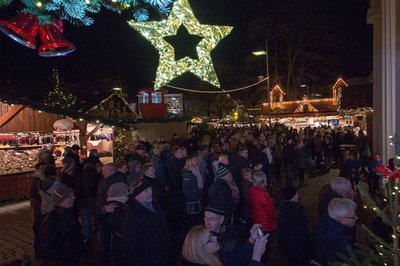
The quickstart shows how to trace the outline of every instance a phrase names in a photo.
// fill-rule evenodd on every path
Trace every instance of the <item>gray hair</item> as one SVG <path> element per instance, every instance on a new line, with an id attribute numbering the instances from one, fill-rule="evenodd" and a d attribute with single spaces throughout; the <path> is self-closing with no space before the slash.
<path id="1" fill-rule="evenodd" d="M 349 199 L 345 198 L 334 198 L 329 202 L 328 209 L 328 215 L 333 219 L 338 220 L 338 218 L 343 217 L 348 217 L 352 215 L 354 215 L 357 205 L 355 202 Z"/>
<path id="2" fill-rule="evenodd" d="M 343 196 L 344 193 L 350 189 L 351 189 L 351 185 L 350 181 L 343 177 L 336 177 L 331 181 L 330 185 L 331 189 L 337 193 Z"/>
<path id="3" fill-rule="evenodd" d="M 256 172 L 255 174 L 254 172 L 253 179 L 253 185 L 259 187 L 263 187 L 264 183 L 266 179 L 266 175 L 262 172 Z"/>

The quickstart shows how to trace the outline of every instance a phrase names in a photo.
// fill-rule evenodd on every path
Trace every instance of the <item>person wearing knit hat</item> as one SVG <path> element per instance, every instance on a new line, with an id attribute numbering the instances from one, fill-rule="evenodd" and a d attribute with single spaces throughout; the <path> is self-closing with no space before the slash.
<path id="1" fill-rule="evenodd" d="M 210 187 L 208 193 L 208 202 L 209 206 L 219 206 L 224 212 L 227 222 L 230 222 L 233 212 L 233 203 L 234 205 L 232 194 L 231 183 L 233 182 L 231 173 L 229 171 L 221 162 L 218 166 L 217 177 L 213 183 Z"/>
<path id="2" fill-rule="evenodd" d="M 128 200 L 129 192 L 128 193 L 129 188 L 127 184 L 120 182 L 119 183 L 115 183 L 112 185 L 110 187 L 107 192 L 107 200 L 108 202 L 115 201 L 119 202 L 124 203 Z"/>
<path id="3" fill-rule="evenodd" d="M 124 209 L 124 213 L 121 224 L 121 236 L 123 244 L 122 252 L 124 265 L 172 265 L 169 260 L 170 255 L 169 236 L 167 223 L 164 212 L 155 201 L 153 202 L 151 183 L 141 180 L 136 180 L 131 185 L 131 189 L 132 193 Z"/>
<path id="4" fill-rule="evenodd" d="M 227 221 L 224 215 L 225 213 L 223 209 L 219 206 L 215 204 L 209 204 L 206 208 L 204 214 L 204 227 L 208 230 L 213 237 L 218 236 L 218 242 L 220 245 L 220 254 L 224 262 L 224 265 L 245 265 L 247 258 L 250 258 L 251 254 L 253 250 L 253 245 L 258 238 L 257 232 L 257 228 L 261 226 L 260 224 L 256 224 L 251 227 L 250 232 L 250 237 L 245 242 L 241 243 L 235 228 L 231 226 L 229 222 L 224 222 Z M 251 262 L 250 265 L 254 265 Z"/>
<path id="5" fill-rule="evenodd" d="M 108 222 L 109 227 L 112 233 L 111 244 L 112 252 L 112 256 L 115 265 L 123 265 L 122 250 L 121 227 L 121 223 L 123 215 L 123 207 L 129 198 L 129 188 L 127 184 L 121 182 L 117 182 L 110 186 L 107 192 L 107 199 L 108 205 L 113 206 L 112 211 L 107 213 L 103 213 L 102 215 Z"/>
<path id="6" fill-rule="evenodd" d="M 284 199 L 280 205 L 278 217 L 279 222 L 278 235 L 278 244 L 279 248 L 285 255 L 288 259 L 288 265 L 295 266 L 309 265 L 310 260 L 309 256 L 310 244 L 310 235 L 308 229 L 308 219 L 303 207 L 298 202 L 299 195 L 297 187 L 289 186 L 283 191 L 283 197 Z"/>
<path id="7" fill-rule="evenodd" d="M 217 174 L 217 178 L 222 178 L 224 179 L 226 175 L 230 174 L 230 173 L 227 167 L 225 166 L 221 163 L 218 166 Z"/>
<path id="8" fill-rule="evenodd" d="M 75 213 L 72 209 L 74 202 L 74 193 L 71 188 L 61 183 L 52 193 L 52 202 L 55 209 L 52 211 L 45 217 L 40 226 L 39 240 L 39 249 L 38 253 L 42 260 L 44 265 L 78 265 L 80 259 L 83 236 L 80 231 L 80 227 L 77 215 Z"/>
<path id="9" fill-rule="evenodd" d="M 58 206 L 65 208 L 71 208 L 73 205 L 75 197 L 74 196 L 74 190 L 69 187 L 63 184 L 62 184 L 54 190 L 51 197 L 53 206 L 57 207 Z"/>

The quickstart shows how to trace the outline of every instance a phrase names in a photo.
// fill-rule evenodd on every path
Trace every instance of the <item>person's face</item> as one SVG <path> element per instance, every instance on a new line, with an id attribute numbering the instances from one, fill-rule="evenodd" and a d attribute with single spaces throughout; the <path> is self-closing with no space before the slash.
<path id="1" fill-rule="evenodd" d="M 150 187 L 148 188 L 135 197 L 136 200 L 140 203 L 151 203 L 153 199 L 152 192 L 152 188 Z"/>
<path id="2" fill-rule="evenodd" d="M 140 172 L 142 170 L 142 166 L 143 165 L 139 164 L 135 166 L 134 171 L 136 172 Z"/>
<path id="3" fill-rule="evenodd" d="M 60 205 L 59 206 L 63 208 L 71 208 L 73 207 L 75 198 L 73 192 L 68 198 L 64 199 L 64 201 L 60 203 Z"/>
<path id="4" fill-rule="evenodd" d="M 128 165 L 124 164 L 123 166 L 122 164 L 122 167 L 118 169 L 118 171 L 124 174 L 127 174 L 129 170 Z"/>
<path id="5" fill-rule="evenodd" d="M 141 149 L 137 150 L 136 149 L 136 153 L 142 157 L 144 157 L 146 153 L 146 151 Z"/>
<path id="6" fill-rule="evenodd" d="M 224 220 L 224 216 L 215 214 L 211 212 L 205 211 L 204 216 L 204 223 L 205 227 L 208 231 L 213 232 L 219 233 L 220 232 L 220 228 Z"/>
<path id="7" fill-rule="evenodd" d="M 156 176 L 155 175 L 155 169 L 154 167 L 151 167 L 147 168 L 147 169 L 144 174 L 147 176 L 152 177 Z"/>
<path id="8" fill-rule="evenodd" d="M 245 158 L 248 158 L 248 150 L 247 149 L 245 150 L 240 151 L 240 155 Z"/>
<path id="9" fill-rule="evenodd" d="M 190 166 L 193 167 L 197 167 L 199 162 L 197 157 L 195 157 L 191 159 L 190 162 Z"/>
<path id="10" fill-rule="evenodd" d="M 262 165 L 263 164 L 259 163 L 258 164 L 254 166 L 254 171 L 259 172 L 257 171 L 261 171 Z"/>
<path id="11" fill-rule="evenodd" d="M 115 173 L 115 169 L 113 167 L 109 166 L 108 166 L 107 165 L 103 167 L 103 176 L 106 178 L 114 174 Z"/>
<path id="12" fill-rule="evenodd" d="M 220 248 L 220 246 L 217 240 L 217 236 L 208 230 L 206 230 L 207 234 L 206 242 L 204 244 L 207 251 L 207 252 L 212 253 L 213 253 L 217 252 Z"/>
<path id="13" fill-rule="evenodd" d="M 358 217 L 355 213 L 355 211 L 352 211 L 352 214 L 345 217 L 339 217 L 339 222 L 344 225 L 346 226 L 353 227 L 354 227 L 355 223 L 358 218 Z"/>
<path id="14" fill-rule="evenodd" d="M 379 154 L 375 154 L 374 156 L 374 160 L 378 161 L 381 160 L 381 159 Z"/>
<path id="15" fill-rule="evenodd" d="M 253 181 L 253 174 L 250 172 L 248 172 L 243 175 L 243 176 L 246 180 Z"/>
<path id="16" fill-rule="evenodd" d="M 182 150 L 181 148 L 182 158 L 186 158 L 187 156 L 187 152 L 186 148 L 183 148 Z"/>
<path id="17" fill-rule="evenodd" d="M 225 165 L 229 165 L 229 160 L 228 156 L 223 157 L 221 159 L 221 163 L 223 163 Z"/>

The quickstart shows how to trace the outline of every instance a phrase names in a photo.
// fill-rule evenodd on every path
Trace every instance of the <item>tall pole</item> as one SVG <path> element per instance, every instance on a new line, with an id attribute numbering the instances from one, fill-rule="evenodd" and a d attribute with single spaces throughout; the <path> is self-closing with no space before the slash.
<path id="1" fill-rule="evenodd" d="M 270 89 L 270 79 L 269 72 L 268 49 L 268 45 L 267 36 L 266 38 L 266 48 L 265 52 L 266 58 L 266 66 L 267 84 L 267 90 L 268 96 L 267 94 L 268 104 L 268 111 L 269 125 L 271 125 L 271 106 Z"/>

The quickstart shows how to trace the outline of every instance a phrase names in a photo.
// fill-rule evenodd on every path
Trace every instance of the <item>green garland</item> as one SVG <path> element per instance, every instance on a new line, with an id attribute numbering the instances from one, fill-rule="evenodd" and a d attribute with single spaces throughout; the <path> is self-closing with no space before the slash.
<path id="1" fill-rule="evenodd" d="M 54 23 L 54 18 L 59 18 L 78 26 L 81 25 L 89 26 L 93 24 L 95 20 L 90 16 L 97 13 L 104 7 L 115 12 L 120 13 L 125 10 L 132 9 L 133 17 L 135 20 L 142 21 L 149 20 L 149 14 L 154 13 L 164 18 L 168 16 L 173 2 L 173 0 L 20 0 L 25 7 L 20 11 L 29 13 L 37 17 L 40 25 L 42 25 Z M 11 4 L 14 0 L 0 0 L 0 8 L 5 7 Z"/>

